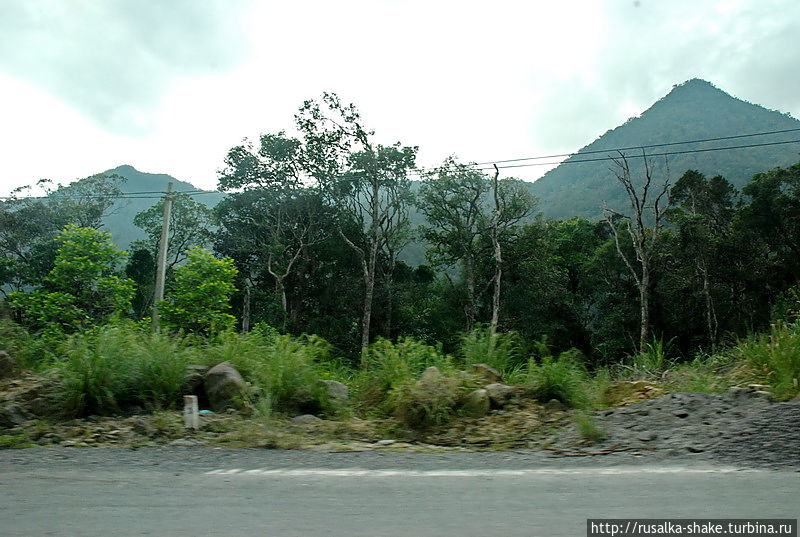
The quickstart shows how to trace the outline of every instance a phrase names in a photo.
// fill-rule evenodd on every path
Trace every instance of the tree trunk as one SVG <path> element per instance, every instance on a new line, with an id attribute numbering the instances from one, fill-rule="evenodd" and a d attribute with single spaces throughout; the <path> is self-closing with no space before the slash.
<path id="1" fill-rule="evenodd" d="M 715 348 L 717 328 L 717 321 L 713 303 L 713 297 L 711 296 L 710 289 L 708 270 L 705 264 L 702 260 L 698 260 L 698 267 L 700 270 L 703 277 L 703 292 L 705 300 L 706 312 L 706 320 L 711 352 L 715 353 Z"/>
<path id="2" fill-rule="evenodd" d="M 467 324 L 467 331 L 472 331 L 476 318 L 476 307 L 475 272 L 474 261 L 471 257 L 465 258 L 465 276 L 467 291 L 465 312 Z"/>
<path id="3" fill-rule="evenodd" d="M 284 282 L 284 278 L 280 276 L 276 276 L 276 287 L 281 300 L 282 312 L 282 328 L 285 332 L 288 318 L 288 307 L 286 290 Z"/>
<path id="4" fill-rule="evenodd" d="M 242 332 L 246 333 L 250 331 L 250 319 L 251 297 L 251 285 L 249 281 L 245 285 L 245 291 L 243 307 L 242 318 Z"/>
<path id="5" fill-rule="evenodd" d="M 495 213 L 493 218 L 492 235 L 492 240 L 494 251 L 495 268 L 493 298 L 492 303 L 492 315 L 490 327 L 491 342 L 493 347 L 494 339 L 499 321 L 501 284 L 502 270 L 502 257 L 501 248 L 498 235 L 499 231 L 500 205 L 498 194 L 498 181 L 499 171 L 495 165 L 496 172 L 494 178 L 493 187 L 495 206 Z"/>
<path id="6" fill-rule="evenodd" d="M 640 328 L 639 353 L 643 352 L 648 342 L 649 332 L 649 282 L 650 278 L 649 271 L 649 264 L 643 260 L 642 265 L 642 275 L 639 286 L 640 298 L 640 317 L 641 321 Z"/>

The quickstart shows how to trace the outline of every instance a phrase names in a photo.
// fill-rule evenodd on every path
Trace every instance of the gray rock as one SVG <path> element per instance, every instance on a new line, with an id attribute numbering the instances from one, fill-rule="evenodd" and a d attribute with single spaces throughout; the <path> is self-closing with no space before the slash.
<path id="1" fill-rule="evenodd" d="M 0 428 L 12 428 L 23 424 L 32 418 L 32 417 L 28 411 L 20 405 L 16 403 L 10 403 L 0 409 Z"/>
<path id="2" fill-rule="evenodd" d="M 384 439 L 376 442 L 377 445 L 386 446 L 392 445 L 396 443 L 396 440 L 390 439 Z"/>
<path id="3" fill-rule="evenodd" d="M 491 406 L 489 395 L 486 389 L 479 389 L 472 392 L 467 396 L 462 405 L 462 411 L 466 414 L 473 417 L 482 417 L 489 413 Z"/>
<path id="4" fill-rule="evenodd" d="M 481 381 L 485 384 L 502 383 L 503 379 L 501 374 L 495 369 L 485 364 L 480 363 L 470 365 L 470 372 Z"/>
<path id="5" fill-rule="evenodd" d="M 420 377 L 419 382 L 422 384 L 434 384 L 441 380 L 443 376 L 439 369 L 435 366 L 431 366 L 424 371 Z"/>
<path id="6" fill-rule="evenodd" d="M 38 397 L 28 402 L 27 406 L 31 413 L 37 416 L 45 416 L 50 415 L 53 411 L 53 406 L 52 402 L 47 399 L 43 397 Z"/>
<path id="7" fill-rule="evenodd" d="M 15 360 L 5 351 L 0 351 L 0 379 L 6 378 L 11 376 L 18 370 L 18 366 Z"/>
<path id="8" fill-rule="evenodd" d="M 247 386 L 240 374 L 232 364 L 228 362 L 222 362 L 209 370 L 205 375 L 203 384 L 205 393 L 208 399 L 211 409 L 217 412 L 232 408 L 237 409 L 244 409 L 244 398 L 247 391 Z"/>
<path id="9" fill-rule="evenodd" d="M 294 417 L 291 421 L 296 424 L 303 424 L 305 425 L 310 424 L 314 424 L 323 421 L 322 419 L 316 416 L 309 414 L 305 414 Z"/>
<path id="10" fill-rule="evenodd" d="M 496 408 L 502 408 L 508 404 L 515 396 L 517 391 L 514 387 L 499 383 L 493 383 L 485 386 L 484 388 L 487 392 L 492 406 Z"/>
<path id="11" fill-rule="evenodd" d="M 186 375 L 183 386 L 183 395 L 202 395 L 205 376 L 209 369 L 207 366 L 195 365 L 190 365 L 186 367 Z"/>
<path id="12" fill-rule="evenodd" d="M 327 393 L 329 397 L 334 403 L 342 405 L 347 403 L 349 398 L 349 391 L 347 386 L 342 383 L 332 380 L 321 380 L 320 382 L 326 386 Z"/>

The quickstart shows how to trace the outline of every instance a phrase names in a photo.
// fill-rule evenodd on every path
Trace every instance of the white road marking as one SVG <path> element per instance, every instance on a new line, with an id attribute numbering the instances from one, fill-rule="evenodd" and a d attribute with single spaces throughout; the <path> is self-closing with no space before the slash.
<path id="1" fill-rule="evenodd" d="M 545 475 L 610 475 L 643 474 L 709 474 L 743 472 L 753 473 L 760 470 L 744 469 L 729 467 L 697 468 L 665 467 L 649 467 L 645 468 L 627 467 L 615 468 L 555 469 L 540 468 L 534 469 L 515 469 L 449 470 L 445 469 L 435 470 L 376 469 L 350 468 L 333 469 L 313 468 L 264 468 L 247 470 L 237 469 L 217 469 L 206 472 L 206 475 L 231 475 L 235 474 L 251 476 L 278 476 L 301 477 L 313 476 L 326 477 L 515 477 Z"/>

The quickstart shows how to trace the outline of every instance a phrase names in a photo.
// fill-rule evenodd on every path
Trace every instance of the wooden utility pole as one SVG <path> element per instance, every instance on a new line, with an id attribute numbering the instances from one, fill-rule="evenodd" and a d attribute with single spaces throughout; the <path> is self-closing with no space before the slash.
<path id="1" fill-rule="evenodd" d="M 163 300 L 165 283 L 166 264 L 169 236 L 169 228 L 171 216 L 173 183 L 169 181 L 164 201 L 162 229 L 159 245 L 153 307 L 152 318 L 154 330 L 159 328 L 159 317 L 158 306 L 159 302 Z"/>

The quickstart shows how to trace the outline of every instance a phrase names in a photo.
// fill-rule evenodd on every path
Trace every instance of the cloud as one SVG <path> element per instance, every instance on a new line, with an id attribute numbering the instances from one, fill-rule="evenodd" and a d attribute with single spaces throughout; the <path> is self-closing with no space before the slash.
<path id="1" fill-rule="evenodd" d="M 728 93 L 761 105 L 797 115 L 800 110 L 800 95 L 795 91 L 800 81 L 800 72 L 793 67 L 800 64 L 800 47 L 796 46 L 800 23 L 800 3 L 778 0 L 697 2 L 690 0 L 664 2 L 642 1 L 609 3 L 598 23 L 605 28 L 604 38 L 596 43 L 595 62 L 561 77 L 544 80 L 535 90 L 543 95 L 542 100 L 549 104 L 534 112 L 532 130 L 539 146 L 548 151 L 570 151 L 585 145 L 609 129 L 640 113 L 669 91 L 673 85 L 695 77 L 706 79 Z"/>
<path id="2" fill-rule="evenodd" d="M 247 45 L 239 29 L 240 16 L 249 3 L 244 0 L 171 0 L 163 2 L 143 2 L 139 0 L 0 0 L 0 70 L 39 86 L 85 114 L 104 127 L 116 133 L 138 135 L 146 133 L 154 126 L 153 108 L 170 83 L 182 76 L 224 70 L 242 60 Z"/>

